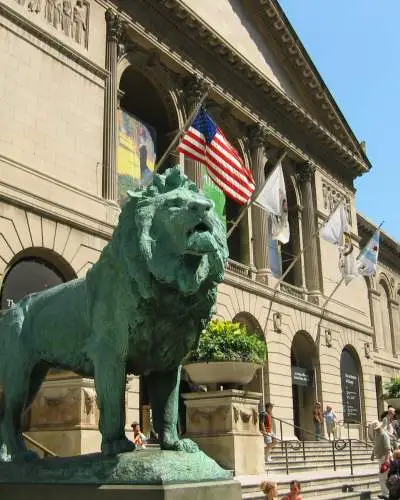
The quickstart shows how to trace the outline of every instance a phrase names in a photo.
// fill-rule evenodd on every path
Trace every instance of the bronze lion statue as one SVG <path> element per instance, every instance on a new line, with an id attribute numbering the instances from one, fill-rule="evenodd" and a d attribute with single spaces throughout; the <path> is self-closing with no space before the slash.
<path id="1" fill-rule="evenodd" d="M 113 237 L 85 278 L 77 279 L 44 291 L 26 296 L 8 311 L 0 320 L 0 447 L 3 460 L 27 460 L 37 455 L 26 449 L 21 431 L 21 416 L 30 406 L 50 367 L 70 370 L 85 377 L 94 377 L 100 413 L 99 427 L 102 435 L 102 453 L 114 454 L 134 450 L 134 444 L 125 436 L 125 386 L 127 373 L 145 377 L 152 407 L 154 427 L 159 436 L 161 449 L 194 452 L 197 444 L 187 439 L 179 439 L 177 430 L 180 366 L 185 355 L 196 345 L 200 334 L 211 318 L 216 299 L 216 287 L 223 279 L 228 254 L 225 229 L 209 200 L 176 167 L 162 175 L 156 174 L 151 184 L 145 189 L 129 193 L 129 198 L 123 207 Z"/>

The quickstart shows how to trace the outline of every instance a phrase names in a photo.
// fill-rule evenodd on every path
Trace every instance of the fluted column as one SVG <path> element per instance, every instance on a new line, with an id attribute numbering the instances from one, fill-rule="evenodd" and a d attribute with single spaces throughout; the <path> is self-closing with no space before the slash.
<path id="1" fill-rule="evenodd" d="M 256 206 L 252 206 L 251 210 L 252 220 L 252 234 L 254 253 L 254 264 L 257 270 L 257 280 L 266 283 L 268 282 L 268 215 L 266 211 Z M 256 190 L 258 190 L 264 185 L 265 179 L 264 167 L 265 165 L 265 130 L 261 127 L 257 125 L 249 128 L 249 140 L 252 170 L 256 185 Z"/>
<path id="2" fill-rule="evenodd" d="M 187 108 L 187 115 L 193 112 L 194 109 L 206 91 L 206 86 L 205 82 L 197 78 L 191 77 L 187 81 L 184 89 Z M 200 190 L 202 188 L 203 178 L 205 171 L 205 167 L 200 163 L 194 160 L 185 157 L 184 163 L 185 173 L 197 186 Z"/>
<path id="3" fill-rule="evenodd" d="M 298 171 L 298 178 L 301 185 L 302 192 L 303 208 L 302 220 L 303 230 L 303 244 L 305 249 L 304 256 L 306 284 L 308 291 L 310 301 L 318 303 L 318 295 L 320 292 L 320 287 L 319 264 L 317 238 L 316 237 L 317 225 L 313 192 L 313 183 L 316 167 L 309 162 L 302 164 Z"/>
<path id="4" fill-rule="evenodd" d="M 116 200 L 117 196 L 116 147 L 117 149 L 117 117 L 118 95 L 117 67 L 118 61 L 118 43 L 122 39 L 124 28 L 124 24 L 120 17 L 109 8 L 105 14 L 107 32 L 105 66 L 109 73 L 105 83 L 104 104 L 103 156 L 103 166 L 102 189 L 103 197 L 109 200 Z"/>
<path id="5" fill-rule="evenodd" d="M 398 357 L 399 353 L 400 346 L 399 337 L 400 332 L 399 315 L 399 303 L 393 299 L 389 299 L 389 317 L 391 329 L 392 339 L 392 348 L 394 357 Z"/>

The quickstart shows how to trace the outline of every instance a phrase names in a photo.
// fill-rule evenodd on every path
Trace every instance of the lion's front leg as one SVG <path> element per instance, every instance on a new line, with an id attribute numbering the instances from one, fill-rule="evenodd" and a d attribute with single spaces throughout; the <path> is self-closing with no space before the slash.
<path id="1" fill-rule="evenodd" d="M 181 366 L 177 368 L 166 372 L 152 372 L 147 378 L 150 399 L 151 403 L 154 428 L 158 434 L 161 448 L 167 450 L 171 450 L 193 452 L 198 451 L 198 445 L 189 439 L 179 439 L 177 430 L 178 414 L 179 392 Z"/>
<path id="2" fill-rule="evenodd" d="M 125 436 L 125 393 L 126 371 L 125 361 L 117 355 L 111 355 L 109 351 L 101 355 L 94 360 L 95 374 L 95 385 L 97 393 L 98 403 L 100 413 L 99 424 L 99 428 L 102 435 L 102 443 L 101 448 L 103 453 L 110 455 L 131 451 L 135 449 L 135 445 Z"/>

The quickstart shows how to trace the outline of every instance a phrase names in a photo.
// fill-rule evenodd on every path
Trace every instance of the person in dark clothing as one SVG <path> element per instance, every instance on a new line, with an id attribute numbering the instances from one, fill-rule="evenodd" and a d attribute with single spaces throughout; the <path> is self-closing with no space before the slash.
<path id="1" fill-rule="evenodd" d="M 389 496 L 385 498 L 387 498 L 390 500 L 400 500 L 400 450 L 395 450 L 392 461 L 391 460 L 390 468 L 388 472 L 387 481 L 387 487 L 389 491 Z"/>
<path id="2" fill-rule="evenodd" d="M 186 408 L 182 394 L 194 392 L 203 392 L 206 390 L 192 382 L 186 372 L 182 370 L 179 392 L 179 409 L 178 432 L 181 437 L 185 434 L 186 430 Z"/>

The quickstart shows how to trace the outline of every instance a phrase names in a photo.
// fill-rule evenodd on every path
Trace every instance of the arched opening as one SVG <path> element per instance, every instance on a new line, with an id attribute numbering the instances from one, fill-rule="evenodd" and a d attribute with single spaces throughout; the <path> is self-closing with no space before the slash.
<path id="1" fill-rule="evenodd" d="M 171 140 L 170 133 L 178 127 L 177 123 L 171 127 L 170 119 L 166 103 L 159 90 L 154 83 L 148 76 L 137 70 L 136 65 L 129 65 L 122 74 L 120 81 L 120 105 L 118 111 L 118 135 L 117 158 L 118 190 L 118 202 L 123 203 L 127 190 L 143 185 L 147 185 L 151 180 L 155 164 L 167 148 Z M 163 172 L 171 164 L 171 157 L 167 159 L 159 172 Z M 168 94 L 166 89 L 164 96 Z"/>
<path id="2" fill-rule="evenodd" d="M 240 312 L 233 318 L 232 322 L 237 322 L 247 327 L 249 332 L 257 334 L 260 338 L 260 339 L 264 340 L 264 334 L 261 326 L 258 321 L 254 316 L 249 313 L 245 312 Z M 258 369 L 256 372 L 254 377 L 250 383 L 246 385 L 246 390 L 253 392 L 257 392 L 263 394 L 267 385 L 268 387 L 268 380 L 267 363 L 265 363 L 263 369 Z M 260 404 L 262 404 L 262 400 L 261 398 Z"/>
<path id="3" fill-rule="evenodd" d="M 363 389 L 362 370 L 360 360 L 357 353 L 353 347 L 347 344 L 342 351 L 340 361 L 341 384 L 342 394 L 343 416 L 344 423 L 355 424 L 361 431 L 364 418 L 364 403 L 361 396 L 364 392 Z"/>
<path id="4" fill-rule="evenodd" d="M 311 336 L 307 332 L 301 331 L 296 333 L 293 339 L 291 349 L 292 392 L 293 402 L 293 417 L 295 428 L 295 434 L 299 439 L 310 440 L 314 440 L 313 417 L 313 408 L 317 398 L 317 384 L 318 376 L 317 372 L 318 366 L 318 355 L 316 346 Z"/>
<path id="5" fill-rule="evenodd" d="M 6 274 L 2 283 L 0 295 L 1 311 L 5 312 L 19 301 L 29 294 L 40 292 L 61 284 L 77 277 L 67 262 L 53 251 L 42 248 L 31 248 L 25 250 L 14 257 Z M 31 424 L 31 409 L 23 417 L 22 427 L 25 431 L 29 429 Z M 54 369 L 50 371 L 53 374 L 63 371 Z"/>
<path id="6" fill-rule="evenodd" d="M 387 352 L 392 352 L 392 335 L 390 317 L 389 298 L 390 296 L 388 287 L 385 281 L 381 280 L 378 285 L 378 290 L 380 294 L 380 332 L 378 346 L 379 347 Z"/>
<path id="7" fill-rule="evenodd" d="M 51 250 L 31 248 L 25 250 L 14 257 L 10 264 L 9 268 L 4 277 L 1 288 L 0 297 L 1 310 L 4 311 L 8 309 L 28 294 L 42 291 L 75 278 L 76 276 L 69 264 Z"/>

